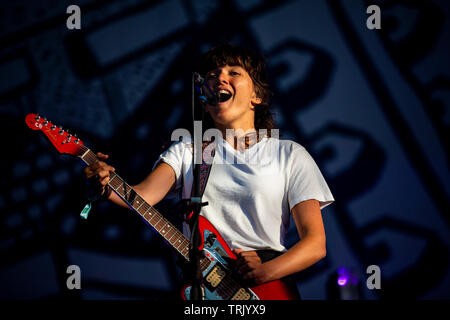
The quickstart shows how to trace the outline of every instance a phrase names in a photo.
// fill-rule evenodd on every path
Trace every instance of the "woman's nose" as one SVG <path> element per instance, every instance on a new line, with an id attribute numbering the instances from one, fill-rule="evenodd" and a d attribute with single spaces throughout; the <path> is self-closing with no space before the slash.
<path id="1" fill-rule="evenodd" d="M 229 80 L 228 77 L 224 71 L 223 71 L 218 74 L 217 79 L 219 82 L 220 83 L 228 83 Z"/>

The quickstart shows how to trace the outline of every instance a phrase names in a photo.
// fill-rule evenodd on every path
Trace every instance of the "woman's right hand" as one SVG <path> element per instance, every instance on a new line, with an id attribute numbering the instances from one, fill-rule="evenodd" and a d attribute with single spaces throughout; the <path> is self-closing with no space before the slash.
<path id="1" fill-rule="evenodd" d="M 88 181 L 89 187 L 95 190 L 98 195 L 102 195 L 105 191 L 105 187 L 108 183 L 110 179 L 110 172 L 114 172 L 115 168 L 109 165 L 103 161 L 109 158 L 109 156 L 105 154 L 99 152 L 96 154 L 99 160 L 92 164 L 88 166 L 84 169 L 84 173 Z"/>

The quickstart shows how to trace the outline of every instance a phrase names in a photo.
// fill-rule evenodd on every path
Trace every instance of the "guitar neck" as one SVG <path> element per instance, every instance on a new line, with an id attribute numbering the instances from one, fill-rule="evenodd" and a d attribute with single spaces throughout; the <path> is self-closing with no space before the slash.
<path id="1" fill-rule="evenodd" d="M 171 223 L 160 213 L 153 207 L 149 204 L 128 185 L 119 175 L 114 172 L 111 172 L 108 184 L 111 189 L 131 208 L 141 216 L 157 232 L 189 262 L 189 240 Z M 95 163 L 99 159 L 91 150 L 84 146 L 82 146 L 82 150 L 80 157 L 82 161 L 88 165 Z"/>

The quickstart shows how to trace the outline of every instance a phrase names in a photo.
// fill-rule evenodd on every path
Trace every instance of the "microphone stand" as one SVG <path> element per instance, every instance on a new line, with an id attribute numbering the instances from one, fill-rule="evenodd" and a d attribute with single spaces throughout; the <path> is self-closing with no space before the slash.
<path id="1" fill-rule="evenodd" d="M 201 163 L 195 163 L 196 146 L 195 134 L 194 132 L 193 155 L 193 192 L 191 193 L 191 197 L 189 207 L 191 207 L 193 211 L 192 215 L 190 219 L 191 238 L 189 250 L 189 277 L 191 281 L 191 285 L 190 300 L 203 300 L 202 281 L 202 272 L 200 268 L 200 260 L 202 256 L 202 252 L 199 248 L 201 241 L 199 226 L 199 218 L 201 207 L 208 203 L 201 203 L 201 180 L 200 176 L 201 170 L 201 165 L 202 161 L 196 161 Z M 194 125 L 193 130 L 195 131 L 195 121 L 199 118 L 203 121 L 203 105 L 196 109 L 196 90 L 197 92 L 195 74 L 192 77 L 192 101 L 193 123 Z M 201 141 L 203 138 L 203 132 L 201 132 Z M 202 152 L 200 152 L 200 156 L 202 156 Z M 200 112 L 200 118 L 198 115 Z M 202 143 L 199 144 L 201 147 Z"/>

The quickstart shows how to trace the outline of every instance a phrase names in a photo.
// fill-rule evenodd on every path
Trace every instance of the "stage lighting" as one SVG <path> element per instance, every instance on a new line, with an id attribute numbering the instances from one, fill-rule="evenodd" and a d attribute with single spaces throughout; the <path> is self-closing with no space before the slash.
<path id="1" fill-rule="evenodd" d="M 330 277 L 328 283 L 328 295 L 329 299 L 336 300 L 356 300 L 360 299 L 360 282 L 356 272 L 350 268 L 344 267 L 339 267 Z"/>

